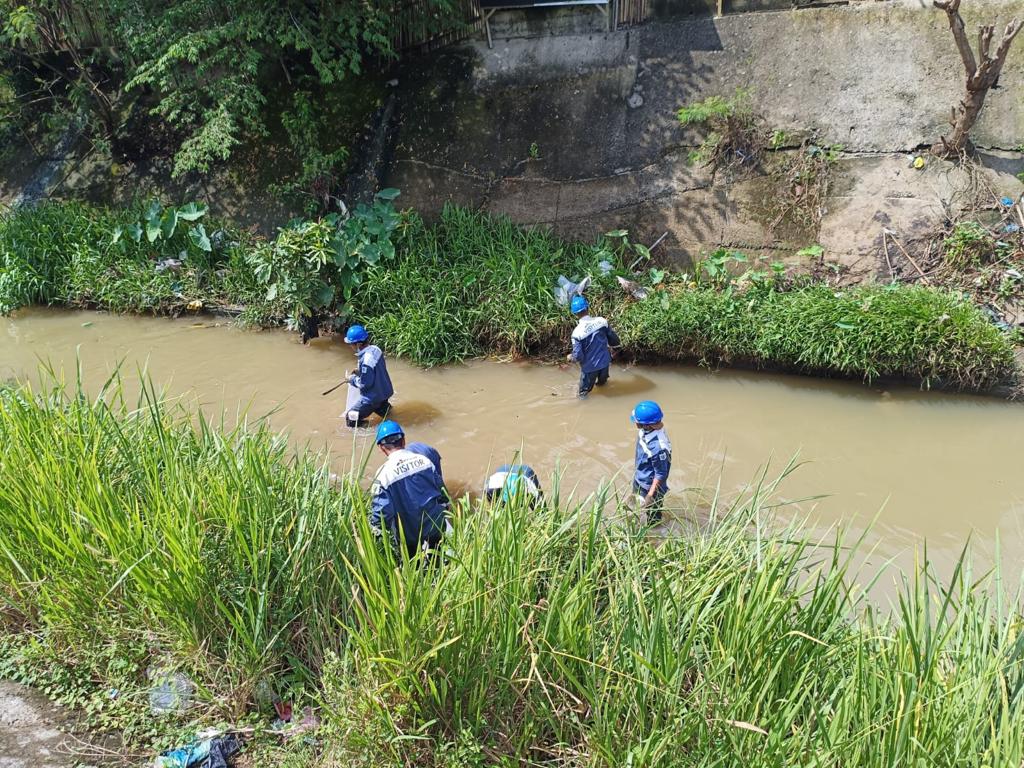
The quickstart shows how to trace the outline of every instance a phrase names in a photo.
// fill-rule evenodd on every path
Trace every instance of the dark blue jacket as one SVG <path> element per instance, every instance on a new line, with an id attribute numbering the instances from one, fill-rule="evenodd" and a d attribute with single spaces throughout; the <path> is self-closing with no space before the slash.
<path id="1" fill-rule="evenodd" d="M 591 373 L 603 370 L 609 366 L 611 361 L 610 346 L 618 347 L 620 343 L 618 336 L 610 327 L 605 318 L 586 315 L 580 319 L 572 334 L 572 359 L 579 362 L 583 373 Z"/>
<path id="2" fill-rule="evenodd" d="M 633 484 L 635 489 L 645 494 L 650 490 L 655 478 L 660 478 L 662 482 L 657 493 L 658 497 L 664 494 L 668 489 L 667 481 L 671 465 L 671 444 L 664 428 L 650 431 L 638 430 L 635 461 L 635 471 Z"/>
<path id="3" fill-rule="evenodd" d="M 356 373 L 350 377 L 350 383 L 359 389 L 360 397 L 351 407 L 355 409 L 367 407 L 375 408 L 385 403 L 394 393 L 393 385 L 389 376 L 383 354 L 379 347 L 373 345 L 369 345 L 358 352 L 358 367 Z"/>
<path id="4" fill-rule="evenodd" d="M 447 498 L 440 469 L 427 454 L 431 453 L 439 459 L 435 450 L 421 443 L 392 452 L 376 475 L 372 488 L 371 527 L 382 534 L 388 531 L 395 546 L 404 539 L 408 555 L 413 556 L 422 543 L 437 545 L 446 527 Z"/>

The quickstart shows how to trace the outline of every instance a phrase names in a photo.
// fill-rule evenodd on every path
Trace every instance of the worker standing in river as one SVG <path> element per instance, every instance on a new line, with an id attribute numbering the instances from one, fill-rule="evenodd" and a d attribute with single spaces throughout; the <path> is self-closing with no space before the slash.
<path id="1" fill-rule="evenodd" d="M 664 497 L 668 489 L 668 476 L 670 471 L 672 447 L 664 428 L 662 409 L 655 401 L 642 401 L 635 406 L 631 415 L 631 421 L 638 427 L 633 485 L 641 509 L 646 511 L 648 522 L 653 524 L 661 521 Z"/>
<path id="2" fill-rule="evenodd" d="M 596 385 L 601 387 L 608 382 L 611 357 L 611 347 L 620 347 L 620 340 L 605 318 L 590 316 L 589 305 L 585 297 L 579 295 L 572 298 L 570 308 L 572 313 L 578 317 L 578 323 L 572 334 L 572 351 L 566 360 L 579 362 L 581 369 L 578 396 L 585 399 Z"/>
<path id="3" fill-rule="evenodd" d="M 371 528 L 377 536 L 388 535 L 397 551 L 401 551 L 400 542 L 404 543 L 406 554 L 411 558 L 419 551 L 430 553 L 438 551 L 441 540 L 448 526 L 447 518 L 448 500 L 440 468 L 440 457 L 436 450 L 422 443 L 412 443 L 407 448 L 404 431 L 396 421 L 386 420 L 377 428 L 376 443 L 387 459 L 376 474 L 371 491 L 372 500 L 369 518 Z"/>
<path id="4" fill-rule="evenodd" d="M 533 507 L 542 497 L 539 481 L 535 472 L 530 466 L 522 464 L 504 464 L 497 468 L 487 479 L 484 491 L 486 499 L 490 502 L 500 501 L 507 504 L 520 496 L 524 496 Z"/>
<path id="5" fill-rule="evenodd" d="M 351 386 L 358 390 L 358 398 L 350 398 L 346 411 L 346 422 L 349 427 L 364 426 L 369 415 L 373 412 L 385 419 L 391 409 L 390 398 L 395 394 L 382 351 L 378 346 L 369 343 L 369 335 L 363 325 L 353 325 L 346 331 L 345 342 L 352 346 L 358 361 L 356 372 L 346 372 L 345 377 Z"/>

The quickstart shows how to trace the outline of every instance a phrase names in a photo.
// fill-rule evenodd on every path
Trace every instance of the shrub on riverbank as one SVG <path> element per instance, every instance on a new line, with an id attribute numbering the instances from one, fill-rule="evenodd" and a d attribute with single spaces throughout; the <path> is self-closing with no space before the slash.
<path id="1" fill-rule="evenodd" d="M 685 278 L 655 270 L 641 277 L 622 268 L 643 261 L 647 251 L 626 241 L 625 232 L 610 233 L 595 244 L 565 243 L 544 230 L 520 227 L 505 218 L 448 206 L 437 223 L 426 225 L 414 213 L 397 214 L 389 202 L 398 192 L 386 189 L 372 205 L 355 211 L 351 218 L 292 223 L 270 241 L 209 225 L 208 251 L 199 247 L 182 226 L 171 238 L 123 235 L 137 225 L 142 209 L 114 212 L 77 203 L 54 203 L 15 212 L 0 219 L 0 312 L 28 304 L 51 303 L 125 311 L 179 313 L 188 307 L 229 308 L 251 324 L 298 324 L 310 312 L 333 326 L 362 321 L 388 351 L 423 365 L 450 363 L 481 355 L 522 356 L 565 352 L 574 320 L 552 293 L 558 276 L 597 278 L 589 293 L 597 309 L 621 325 L 627 350 L 640 356 L 716 363 L 738 361 L 812 373 L 871 378 L 898 376 L 980 391 L 1016 377 L 1012 338 L 991 325 L 977 307 L 941 289 L 893 284 L 836 290 L 824 284 L 786 283 L 776 274 L 748 270 L 743 281 L 729 277 L 728 265 L 736 256 L 718 252 L 697 266 L 692 289 Z M 599 262 L 608 261 L 619 275 L 639 278 L 652 297 L 636 303 L 616 285 L 613 275 L 599 276 Z"/>
<path id="2" fill-rule="evenodd" d="M 93 702 L 103 709 L 111 668 L 145 690 L 144 665 L 178 665 L 199 682 L 197 717 L 237 719 L 270 689 L 298 706 L 311 699 L 324 703 L 320 753 L 303 764 L 463 766 L 895 765 L 926 764 L 939 754 L 948 765 L 1017 765 L 1024 757 L 1024 649 L 1018 603 L 991 598 L 985 584 L 958 570 L 951 590 L 938 589 L 929 573 L 916 574 L 901 591 L 895 617 L 872 608 L 846 578 L 843 549 L 811 545 L 798 531 L 765 528 L 773 488 L 761 486 L 734 503 L 712 502 L 713 527 L 654 546 L 629 526 L 609 523 L 614 505 L 560 503 L 556 491 L 542 509 L 513 508 L 497 513 L 460 504 L 448 566 L 428 577 L 415 567 L 396 567 L 367 530 L 365 496 L 350 479 L 332 488 L 326 469 L 313 456 L 290 457 L 283 440 L 265 431 L 229 431 L 158 405 L 151 393 L 137 406 L 80 395 L 5 390 L 0 400 L 0 590 L 5 649 L 19 648 L 17 637 L 37 633 L 36 650 L 22 657 L 40 683 L 72 661 L 98 671 Z M 88 666 L 82 659 L 98 644 L 116 664 Z M 0 668 L 19 669 L 8 655 Z"/>
<path id="3" fill-rule="evenodd" d="M 786 291 L 752 291 L 737 293 L 709 287 L 673 285 L 645 300 L 621 305 L 614 318 L 625 346 L 639 355 L 667 359 L 728 363 L 732 360 L 810 372 L 835 373 L 872 379 L 882 377 L 919 378 L 926 383 L 938 382 L 964 389 L 983 390 L 1013 378 L 1015 370 L 1013 346 L 1005 334 L 986 320 L 977 307 L 949 292 L 914 286 L 864 286 L 839 290 L 823 285 L 810 285 Z"/>
<path id="4" fill-rule="evenodd" d="M 252 246 L 251 238 L 210 225 L 205 250 L 197 245 L 186 226 L 177 226 L 169 237 L 158 230 L 152 242 L 146 232 L 135 231 L 136 238 L 130 234 L 146 216 L 143 206 L 114 210 L 77 202 L 57 202 L 19 209 L 0 218 L 0 314 L 31 304 L 53 304 L 114 310 L 118 312 L 149 312 L 165 314 L 183 310 L 190 302 L 197 301 L 208 307 L 262 303 L 264 291 L 243 258 Z"/>

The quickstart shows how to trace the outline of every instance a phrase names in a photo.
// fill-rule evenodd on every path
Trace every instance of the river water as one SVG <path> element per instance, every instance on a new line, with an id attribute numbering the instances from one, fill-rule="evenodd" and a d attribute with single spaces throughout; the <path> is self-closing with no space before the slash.
<path id="1" fill-rule="evenodd" d="M 446 479 L 452 490 L 478 490 L 489 468 L 512 459 L 519 449 L 547 486 L 556 467 L 562 474 L 562 485 L 587 494 L 605 481 L 627 489 L 636 435 L 627 417 L 635 401 L 651 398 L 662 404 L 674 450 L 669 507 L 685 505 L 697 488 L 720 487 L 732 495 L 767 465 L 777 474 L 796 455 L 804 462 L 781 486 L 780 499 L 789 500 L 825 496 L 787 508 L 786 514 L 803 516 L 824 535 L 838 523 L 854 533 L 870 528 L 871 564 L 909 565 L 925 539 L 929 555 L 946 571 L 969 538 L 981 562 L 990 562 L 998 549 L 1008 579 L 1016 580 L 1024 553 L 1024 406 L 991 399 L 897 389 L 887 390 L 801 377 L 671 366 L 641 368 L 613 365 L 611 383 L 582 402 L 575 399 L 576 367 L 483 361 L 425 371 L 396 360 L 388 360 L 396 391 L 394 415 L 412 439 L 433 444 L 442 454 Z M 288 430 L 294 441 L 329 450 L 339 472 L 369 453 L 368 476 L 382 462 L 363 429 L 355 433 L 344 426 L 345 386 L 325 398 L 320 393 L 337 383 L 354 361 L 348 347 L 336 340 L 319 339 L 304 347 L 293 333 L 245 331 L 207 318 L 176 320 L 117 316 L 99 313 L 33 310 L 0 320 L 0 378 L 35 378 L 40 360 L 49 362 L 72 378 L 77 354 L 88 386 L 97 387 L 119 363 L 130 380 L 142 366 L 158 386 L 201 403 L 206 410 L 266 414 L 275 428 Z"/>

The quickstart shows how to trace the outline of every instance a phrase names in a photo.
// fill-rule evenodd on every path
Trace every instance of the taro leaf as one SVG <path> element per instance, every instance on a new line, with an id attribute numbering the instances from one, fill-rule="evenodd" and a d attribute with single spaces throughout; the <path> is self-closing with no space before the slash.
<path id="1" fill-rule="evenodd" d="M 650 259 L 651 257 L 650 251 L 648 247 L 639 243 L 634 244 L 635 252 L 640 256 L 645 259 Z"/>
<path id="2" fill-rule="evenodd" d="M 381 258 L 385 260 L 390 260 L 394 258 L 395 254 L 395 245 L 389 240 L 384 240 L 378 244 Z"/>
<path id="3" fill-rule="evenodd" d="M 800 249 L 796 254 L 797 257 L 810 257 L 817 258 L 822 256 L 824 252 L 824 248 L 821 245 L 816 244 Z"/>
<path id="4" fill-rule="evenodd" d="M 390 201 L 396 199 L 400 194 L 400 190 L 396 188 L 386 188 L 376 193 L 376 197 L 385 200 Z"/>
<path id="5" fill-rule="evenodd" d="M 276 299 L 278 294 L 278 284 L 273 282 L 268 288 L 265 297 L 266 301 L 272 301 Z"/>
<path id="6" fill-rule="evenodd" d="M 610 238 L 625 238 L 629 231 L 620 229 L 606 232 L 604 236 Z"/>
<path id="7" fill-rule="evenodd" d="M 189 230 L 189 236 L 193 244 L 199 249 L 206 252 L 212 252 L 212 245 L 203 225 L 199 224 Z"/>
<path id="8" fill-rule="evenodd" d="M 124 232 L 123 228 L 117 227 L 112 231 L 111 244 L 116 245 L 120 240 Z"/>
<path id="9" fill-rule="evenodd" d="M 144 218 L 147 220 L 155 219 L 159 219 L 162 209 L 159 201 L 155 199 L 150 202 L 147 208 Z"/>
<path id="10" fill-rule="evenodd" d="M 315 297 L 319 306 L 324 307 L 329 306 L 335 295 L 335 290 L 333 286 L 325 285 L 316 292 Z"/>
<path id="11" fill-rule="evenodd" d="M 381 250 L 376 244 L 370 243 L 363 243 L 359 249 L 359 254 L 367 264 L 374 265 L 380 260 L 381 254 Z"/>
<path id="12" fill-rule="evenodd" d="M 360 274 L 349 269 L 344 269 L 339 272 L 339 278 L 343 286 L 345 295 L 347 296 L 351 294 L 352 290 L 360 284 L 361 280 Z"/>
<path id="13" fill-rule="evenodd" d="M 164 213 L 161 219 L 161 231 L 164 239 L 169 239 L 173 236 L 178 220 L 178 212 L 173 208 L 168 208 Z"/>
<path id="14" fill-rule="evenodd" d="M 152 243 L 161 235 L 161 223 L 159 218 L 151 219 L 147 218 L 145 227 L 146 237 L 148 242 Z"/>
<path id="15" fill-rule="evenodd" d="M 198 204 L 195 202 L 190 202 L 180 207 L 176 210 L 178 218 L 185 221 L 192 222 L 206 215 L 208 211 L 206 204 Z"/>
<path id="16" fill-rule="evenodd" d="M 127 232 L 134 242 L 139 243 L 141 240 L 143 232 L 142 226 L 137 222 L 133 222 L 127 227 Z"/>
<path id="17" fill-rule="evenodd" d="M 853 330 L 855 327 L 855 325 L 850 323 L 836 321 L 836 327 L 847 330 Z"/>

